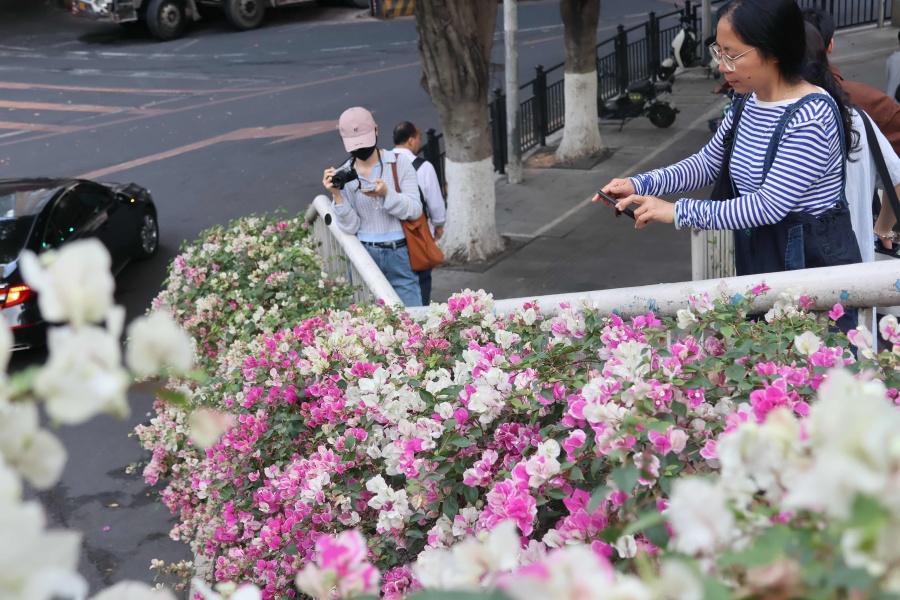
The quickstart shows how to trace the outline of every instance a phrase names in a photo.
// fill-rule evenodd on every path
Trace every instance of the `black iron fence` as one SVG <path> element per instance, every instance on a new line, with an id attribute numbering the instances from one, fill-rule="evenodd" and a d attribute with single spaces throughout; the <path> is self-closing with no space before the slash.
<path id="1" fill-rule="evenodd" d="M 647 79 L 656 79 L 661 62 L 670 56 L 672 43 L 681 27 L 682 18 L 687 16 L 696 34 L 700 36 L 700 17 L 697 2 L 686 0 L 684 8 L 658 16 L 651 11 L 646 22 L 627 29 L 622 25 L 618 26 L 616 35 L 598 43 L 596 47 L 598 78 L 598 101 L 607 100 L 625 91 L 632 83 Z M 520 97 L 527 96 L 520 103 L 519 126 L 521 152 L 544 145 L 548 136 L 564 127 L 565 108 L 564 87 L 564 62 L 547 69 L 537 65 L 534 79 L 520 86 Z M 797 0 L 801 7 L 816 6 L 831 13 L 838 29 L 878 22 L 881 0 Z M 508 160 L 505 94 L 499 87 L 492 94 L 488 105 L 491 129 L 494 169 L 502 175 Z M 431 129 L 426 132 L 426 142 L 420 153 L 435 165 L 442 187 L 445 187 L 445 159 L 442 135 Z M 885 0 L 884 17 L 889 18 L 892 0 Z M 697 48 L 698 55 L 706 50 L 700 39 Z M 713 0 L 713 4 L 719 4 L 725 0 Z"/>

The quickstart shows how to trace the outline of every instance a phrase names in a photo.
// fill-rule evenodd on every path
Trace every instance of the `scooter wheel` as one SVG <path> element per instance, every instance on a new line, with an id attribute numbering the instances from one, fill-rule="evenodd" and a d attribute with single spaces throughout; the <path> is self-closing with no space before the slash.
<path id="1" fill-rule="evenodd" d="M 662 81 L 666 81 L 673 77 L 676 69 L 675 65 L 667 66 L 662 65 L 658 67 L 657 74 L 657 78 Z"/>
<path id="2" fill-rule="evenodd" d="M 677 114 L 675 109 L 666 103 L 657 103 L 649 108 L 647 116 L 652 124 L 659 128 L 667 128 L 673 124 Z"/>

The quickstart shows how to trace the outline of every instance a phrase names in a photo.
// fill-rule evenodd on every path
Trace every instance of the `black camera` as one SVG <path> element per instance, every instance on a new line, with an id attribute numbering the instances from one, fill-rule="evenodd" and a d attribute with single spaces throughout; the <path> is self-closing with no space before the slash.
<path id="1" fill-rule="evenodd" d="M 334 172 L 332 176 L 332 185 L 338 189 L 341 190 L 349 183 L 358 179 L 358 175 L 356 170 L 349 164 L 341 167 Z"/>

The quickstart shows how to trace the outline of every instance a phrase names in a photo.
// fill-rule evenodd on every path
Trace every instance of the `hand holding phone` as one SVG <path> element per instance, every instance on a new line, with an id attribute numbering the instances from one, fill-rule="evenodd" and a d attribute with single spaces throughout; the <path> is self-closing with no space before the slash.
<path id="1" fill-rule="evenodd" d="M 598 190 L 597 193 L 598 196 L 607 203 L 615 206 L 619 201 L 601 190 Z M 631 208 L 626 208 L 621 211 L 616 208 L 616 215 L 617 219 L 621 214 L 624 214 L 632 219 L 635 219 L 635 214 Z"/>

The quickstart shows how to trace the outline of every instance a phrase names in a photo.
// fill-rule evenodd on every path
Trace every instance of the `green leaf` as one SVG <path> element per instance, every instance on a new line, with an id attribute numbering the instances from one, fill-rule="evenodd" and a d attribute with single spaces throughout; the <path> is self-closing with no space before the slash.
<path id="1" fill-rule="evenodd" d="M 449 444 L 462 448 L 470 447 L 474 442 L 463 436 L 455 433 L 455 436 L 450 438 Z"/>
<path id="2" fill-rule="evenodd" d="M 704 578 L 703 585 L 704 590 L 703 595 L 704 600 L 730 600 L 731 596 L 729 589 L 721 582 L 718 580 L 710 577 L 708 578 Z"/>
<path id="3" fill-rule="evenodd" d="M 462 494 L 467 501 L 470 505 L 474 505 L 478 501 L 479 495 L 479 491 L 477 488 L 469 486 L 464 486 L 462 490 Z"/>
<path id="4" fill-rule="evenodd" d="M 570 470 L 568 479 L 571 481 L 584 481 L 584 476 L 582 471 L 579 467 L 575 466 Z"/>
<path id="5" fill-rule="evenodd" d="M 587 507 L 588 513 L 593 513 L 596 509 L 605 499 L 609 493 L 611 488 L 607 485 L 600 485 L 594 489 Z"/>
<path id="6" fill-rule="evenodd" d="M 665 522 L 665 517 L 659 512 L 655 510 L 649 510 L 640 515 L 636 520 L 627 525 L 623 533 L 626 535 L 638 533 L 643 531 L 648 528 Z"/>
<path id="7" fill-rule="evenodd" d="M 563 499 L 569 496 L 561 489 L 553 488 L 548 491 L 548 497 L 555 499 Z"/>
<path id="8" fill-rule="evenodd" d="M 720 332 L 726 339 L 730 339 L 733 336 L 734 330 L 733 326 L 727 325 L 722 327 L 721 326 Z"/>
<path id="9" fill-rule="evenodd" d="M 452 520 L 458 513 L 459 507 L 456 497 L 451 495 L 447 497 L 444 501 L 442 507 L 442 513 Z"/>
<path id="10" fill-rule="evenodd" d="M 406 538 L 411 538 L 422 539 L 424 536 L 423 532 L 417 529 L 409 529 L 406 533 Z"/>
<path id="11" fill-rule="evenodd" d="M 740 381 L 746 376 L 747 372 L 745 368 L 741 365 L 734 364 L 730 366 L 725 369 L 725 373 L 728 378 L 734 381 Z"/>
<path id="12" fill-rule="evenodd" d="M 630 465 L 629 466 L 619 467 L 613 470 L 611 474 L 611 478 L 616 485 L 620 490 L 630 494 L 634 488 L 640 476 L 640 471 L 636 466 Z"/>
<path id="13" fill-rule="evenodd" d="M 284 553 L 288 555 L 293 556 L 297 555 L 299 551 L 297 545 L 295 544 L 291 544 L 284 549 Z"/>

